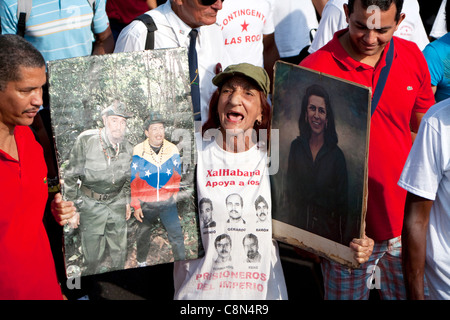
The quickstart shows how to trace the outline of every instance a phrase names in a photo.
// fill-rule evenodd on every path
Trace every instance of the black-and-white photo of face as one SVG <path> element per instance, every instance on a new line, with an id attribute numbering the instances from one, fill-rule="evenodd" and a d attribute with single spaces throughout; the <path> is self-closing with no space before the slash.
<path id="1" fill-rule="evenodd" d="M 268 216 L 268 205 L 264 198 L 260 196 L 256 199 L 255 204 L 256 213 L 258 220 L 256 221 L 262 222 L 266 221 Z"/>
<path id="2" fill-rule="evenodd" d="M 215 226 L 215 221 L 214 223 L 212 215 L 213 213 L 213 206 L 211 200 L 207 198 L 202 198 L 199 204 L 200 218 L 203 224 L 203 227 L 206 228 Z"/>
<path id="3" fill-rule="evenodd" d="M 231 222 L 238 222 L 242 221 L 243 201 L 240 195 L 236 194 L 230 194 L 226 199 L 226 205 L 229 215 L 230 219 L 228 220 Z"/>
<path id="4" fill-rule="evenodd" d="M 261 257 L 259 252 L 258 239 L 255 235 L 251 234 L 248 234 L 244 237 L 243 241 L 243 245 L 247 258 L 247 262 L 257 262 L 259 261 Z"/>
<path id="5" fill-rule="evenodd" d="M 231 260 L 231 251 L 232 245 L 230 236 L 226 234 L 221 234 L 223 235 L 218 236 L 215 241 L 215 247 L 218 254 L 217 262 L 225 262 Z"/>

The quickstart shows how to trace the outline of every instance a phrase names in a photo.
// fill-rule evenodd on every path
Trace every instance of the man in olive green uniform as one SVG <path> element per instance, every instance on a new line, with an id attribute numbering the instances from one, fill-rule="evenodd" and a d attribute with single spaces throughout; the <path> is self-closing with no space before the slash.
<path id="1" fill-rule="evenodd" d="M 82 249 L 87 267 L 85 274 L 93 274 L 102 260 L 106 247 L 112 262 L 111 269 L 122 269 L 125 265 L 127 242 L 127 221 L 131 214 L 130 204 L 130 169 L 133 147 L 125 138 L 126 120 L 129 116 L 125 113 L 125 107 L 119 100 L 102 111 L 102 116 L 104 127 L 100 129 L 90 129 L 80 134 L 74 144 L 64 176 L 64 194 L 67 199 L 76 202 L 79 214 L 78 221 L 71 221 L 71 226 L 75 228 L 80 224 L 81 232 Z"/>

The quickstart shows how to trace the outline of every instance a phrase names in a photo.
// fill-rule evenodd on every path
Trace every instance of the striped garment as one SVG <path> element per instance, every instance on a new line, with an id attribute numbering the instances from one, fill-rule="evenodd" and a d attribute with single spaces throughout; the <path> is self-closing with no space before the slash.
<path id="1" fill-rule="evenodd" d="M 95 18 L 94 11 L 87 0 L 34 0 L 30 16 L 26 24 L 25 39 L 32 43 L 42 54 L 46 61 L 91 55 L 94 40 L 94 36 L 92 32 L 92 20 L 94 16 L 93 28 L 95 35 L 106 30 L 109 24 L 108 18 L 105 11 L 106 0 L 97 0 L 95 3 Z M 17 34 L 17 29 L 18 18 L 17 11 L 17 0 L 0 0 L 0 13 L 2 30 L 2 34 Z"/>
<path id="2" fill-rule="evenodd" d="M 382 300 L 406 300 L 406 290 L 404 285 L 401 260 L 401 236 L 385 241 L 376 241 L 374 247 L 373 252 L 369 260 L 357 269 L 350 269 L 339 264 L 323 258 L 321 266 L 323 276 L 325 300 L 368 300 L 371 289 L 378 289 Z"/>

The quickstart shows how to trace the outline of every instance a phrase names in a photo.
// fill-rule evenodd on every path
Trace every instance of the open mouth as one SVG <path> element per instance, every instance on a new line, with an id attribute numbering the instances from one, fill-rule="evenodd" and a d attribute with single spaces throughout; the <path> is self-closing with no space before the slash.
<path id="1" fill-rule="evenodd" d="M 244 118 L 244 117 L 241 113 L 235 112 L 231 112 L 227 113 L 227 119 L 232 122 L 239 122 L 243 120 Z"/>

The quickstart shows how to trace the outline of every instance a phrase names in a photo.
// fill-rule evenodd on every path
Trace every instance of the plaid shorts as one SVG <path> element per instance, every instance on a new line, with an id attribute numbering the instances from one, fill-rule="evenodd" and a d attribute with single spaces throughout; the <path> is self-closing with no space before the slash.
<path id="1" fill-rule="evenodd" d="M 379 289 L 382 300 L 402 300 L 406 299 L 406 292 L 403 279 L 401 252 L 401 235 L 399 237 L 384 241 L 379 242 L 375 242 L 373 252 L 369 260 L 357 269 L 351 269 L 332 261 L 325 259 L 322 260 L 321 266 L 324 284 L 324 299 L 329 300 L 368 300 L 371 289 Z"/>

